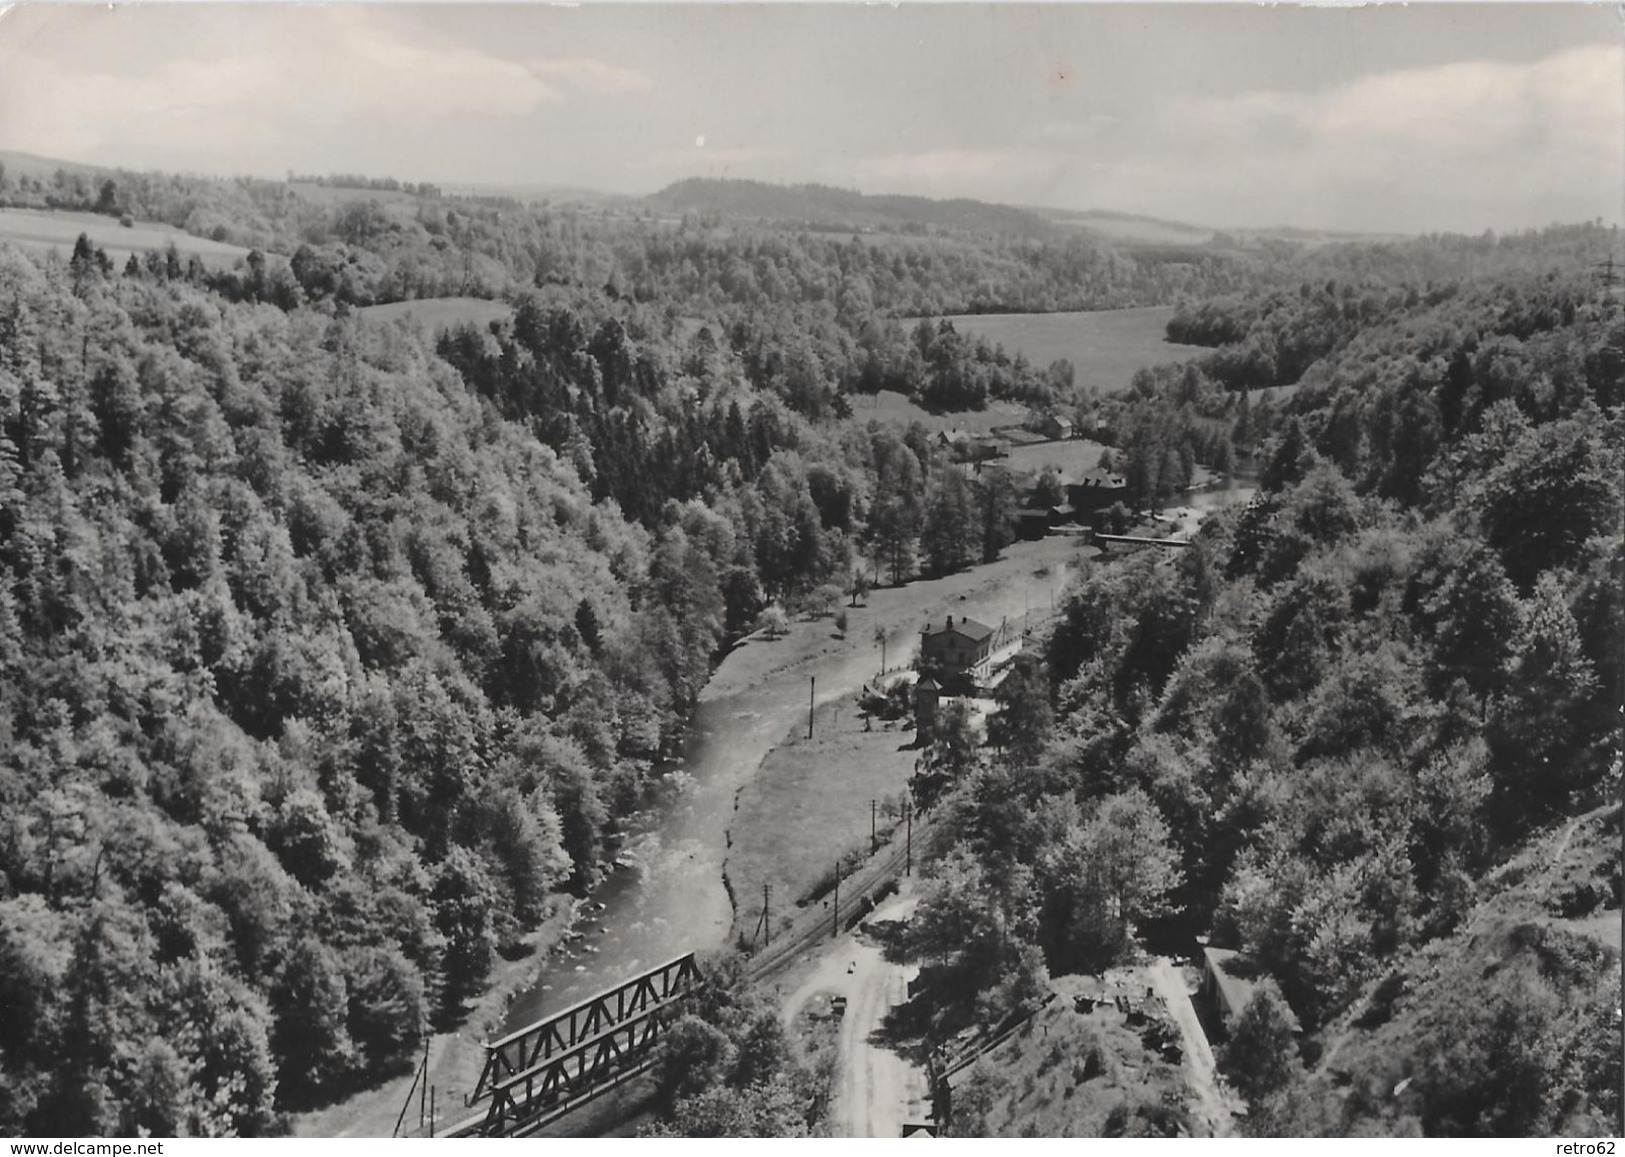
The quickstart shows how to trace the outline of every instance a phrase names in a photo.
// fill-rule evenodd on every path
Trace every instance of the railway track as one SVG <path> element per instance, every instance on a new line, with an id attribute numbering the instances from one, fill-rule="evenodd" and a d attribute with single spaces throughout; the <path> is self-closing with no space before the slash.
<path id="1" fill-rule="evenodd" d="M 908 858 L 907 848 L 896 841 L 895 834 L 884 849 L 841 884 L 843 916 L 838 917 L 838 927 L 843 931 L 873 909 L 878 893 L 893 881 L 902 877 Z M 747 974 L 753 981 L 762 982 L 784 972 L 807 951 L 831 939 L 831 919 L 828 915 L 803 912 L 785 933 L 751 957 L 747 967 Z M 921 821 L 916 824 L 915 839 L 917 852 L 929 830 L 928 823 Z M 853 897 L 850 901 L 846 899 L 849 889 Z"/>

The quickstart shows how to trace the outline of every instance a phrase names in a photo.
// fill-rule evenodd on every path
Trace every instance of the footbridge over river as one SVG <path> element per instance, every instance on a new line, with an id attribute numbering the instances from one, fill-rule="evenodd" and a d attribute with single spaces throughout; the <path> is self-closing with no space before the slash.
<path id="1" fill-rule="evenodd" d="M 687 953 L 487 1045 L 485 1065 L 474 1092 L 467 1097 L 468 1108 L 484 1107 L 446 1131 L 447 1136 L 524 1136 L 537 1130 L 652 1068 L 666 1029 L 681 1013 L 681 1006 L 702 980 L 693 953 Z"/>

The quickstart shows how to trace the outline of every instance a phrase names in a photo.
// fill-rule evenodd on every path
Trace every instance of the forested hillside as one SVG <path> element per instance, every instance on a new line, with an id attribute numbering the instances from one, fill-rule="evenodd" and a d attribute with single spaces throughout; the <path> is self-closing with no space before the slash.
<path id="1" fill-rule="evenodd" d="M 853 396 L 890 388 L 950 412 L 1001 397 L 1100 419 L 1143 507 L 1265 445 L 1261 503 L 1219 521 L 1179 564 L 1102 567 L 1068 605 L 1042 673 L 1014 682 L 991 768 L 949 767 L 958 849 L 922 933 L 975 990 L 1008 958 L 1019 988 L 1040 966 L 1077 967 L 1121 946 L 1140 902 L 1167 892 L 1186 925 L 1234 928 L 1278 967 L 1314 1026 L 1349 1006 L 1377 965 L 1457 926 L 1483 870 L 1532 827 L 1617 785 L 1621 330 L 1581 268 L 1611 243 L 1600 227 L 1524 238 L 1139 258 L 1086 240 L 836 235 L 714 218 L 677 221 L 406 193 L 312 200 L 279 183 L 65 172 L 54 178 L 0 174 L 0 200 L 148 216 L 257 248 L 238 268 L 213 273 L 158 252 L 115 269 L 86 240 L 64 261 L 0 252 L 0 1132 L 34 1134 L 257 1134 L 415 1057 L 430 1026 L 452 1024 L 491 966 L 563 893 L 588 887 L 682 730 L 718 653 L 769 613 L 821 612 L 864 583 L 951 572 L 996 556 L 1011 538 L 1016 499 L 1007 475 L 961 471 L 923 427 L 861 422 Z M 1390 283 L 1409 305 L 1364 310 L 1315 348 L 1289 405 L 1256 405 L 1219 366 L 1149 369 L 1124 398 L 1094 398 L 1070 373 L 905 316 L 984 307 L 1104 306 L 1229 294 L 1208 337 L 1226 358 L 1260 337 L 1271 293 L 1345 318 L 1343 276 Z M 442 332 L 369 320 L 352 307 L 447 293 L 508 298 L 513 319 Z M 1089 881 L 1108 866 L 1123 890 L 1109 906 Z"/>
<path id="2" fill-rule="evenodd" d="M 453 1022 L 499 952 L 537 922 L 560 891 L 590 885 L 618 828 L 676 742 L 717 652 L 774 600 L 793 611 L 827 606 L 853 586 L 856 547 L 886 558 L 893 581 L 968 566 L 1010 540 L 1009 493 L 950 469 L 926 432 L 845 422 L 841 373 L 862 374 L 849 329 L 823 311 L 824 355 L 781 312 L 687 335 L 666 312 L 601 290 L 558 287 L 521 296 L 511 325 L 433 335 L 356 316 L 334 295 L 312 308 L 262 261 L 216 279 L 156 255 L 117 271 L 83 240 L 70 261 L 37 261 L 0 247 L 0 813 L 0 1007 L 0 1127 L 26 1134 L 256 1133 L 413 1057 L 430 1025 Z M 949 375 L 989 353 L 926 326 L 919 340 L 892 326 L 894 341 Z"/>
<path id="3" fill-rule="evenodd" d="M 1134 951 L 1136 935 L 1178 944 L 1197 934 L 1245 951 L 1275 976 L 1305 1030 L 1301 1058 L 1282 1016 L 1260 1011 L 1221 1063 L 1252 1102 L 1252 1133 L 1611 1134 L 1620 1130 L 1619 963 L 1622 650 L 1625 317 L 1595 277 L 1465 287 L 1370 322 L 1309 368 L 1261 453 L 1261 492 L 1253 503 L 1219 514 L 1176 560 L 1146 555 L 1098 565 L 1071 594 L 1047 647 L 1048 693 L 1038 672 L 1010 684 L 989 734 L 998 751 L 981 764 L 947 743 L 932 758 L 951 838 L 915 929 L 936 1032 L 999 1016 L 1038 989 L 1044 972 L 1094 971 Z M 1612 849 L 1572 876 L 1558 828 Z M 1326 1044 L 1368 1031 L 1386 1046 L 1352 1046 L 1336 1069 Z M 1530 874 L 1568 883 L 1503 896 Z M 1165 405 L 1206 378 L 1162 383 Z"/>

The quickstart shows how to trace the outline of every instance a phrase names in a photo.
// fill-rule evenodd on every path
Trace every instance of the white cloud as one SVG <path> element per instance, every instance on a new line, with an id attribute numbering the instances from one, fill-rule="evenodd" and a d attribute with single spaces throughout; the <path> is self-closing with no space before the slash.
<path id="1" fill-rule="evenodd" d="M 1374 75 L 1315 94 L 1255 93 L 1214 103 L 1176 102 L 1164 107 L 1149 127 L 1144 146 L 1131 153 L 1141 172 L 1118 171 L 1116 189 L 1127 194 L 1142 180 L 1182 181 L 1199 196 L 1210 196 L 1227 223 L 1244 221 L 1249 199 L 1257 206 L 1285 205 L 1296 219 L 1354 219 L 1375 228 L 1380 215 L 1414 229 L 1505 227 L 1512 223 L 1618 214 L 1625 189 L 1625 47 L 1599 45 L 1562 52 L 1531 63 L 1473 61 Z M 1138 190 L 1155 198 L 1159 189 Z"/>
<path id="2" fill-rule="evenodd" d="M 190 153 L 198 165 L 245 159 L 282 161 L 273 148 L 333 134 L 365 135 L 368 123 L 406 124 L 460 119 L 522 117 L 580 94 L 602 96 L 647 91 L 649 79 L 632 70 L 586 58 L 512 60 L 441 38 L 376 7 L 300 7 L 245 16 L 253 28 L 225 55 L 170 55 L 146 71 L 130 71 L 129 54 L 94 52 L 97 43 L 116 39 L 116 29 L 92 24 L 94 13 L 67 12 L 63 23 L 83 22 L 91 52 L 35 52 L 0 33 L 0 138 L 17 148 L 69 157 L 114 153 L 174 157 Z"/>
<path id="3" fill-rule="evenodd" d="M 942 149 L 861 159 L 850 164 L 851 179 L 869 188 L 1036 203 L 1108 207 L 1221 225 L 1295 224 L 1414 231 L 1504 229 L 1557 220 L 1620 218 L 1625 194 L 1625 47 L 1602 45 L 1564 51 L 1531 63 L 1472 61 L 1374 75 L 1316 92 L 1256 91 L 1222 99 L 1170 98 L 1134 116 L 1041 122 L 1024 132 L 1025 145 L 983 150 Z"/>

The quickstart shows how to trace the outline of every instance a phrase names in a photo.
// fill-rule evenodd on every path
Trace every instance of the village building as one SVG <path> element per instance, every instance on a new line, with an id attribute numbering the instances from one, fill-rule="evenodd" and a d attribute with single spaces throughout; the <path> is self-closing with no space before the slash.
<path id="1" fill-rule="evenodd" d="M 969 674 L 974 678 L 987 674 L 994 648 L 995 629 L 970 618 L 947 615 L 944 626 L 934 629 L 928 626 L 922 630 L 920 653 L 923 663 L 940 671 L 946 676 Z"/>
<path id="2" fill-rule="evenodd" d="M 1074 436 L 1075 428 L 1073 421 L 1063 416 L 1052 414 L 1043 416 L 1039 424 L 1039 430 L 1045 437 L 1055 440 L 1065 440 L 1070 439 Z"/>
<path id="3" fill-rule="evenodd" d="M 1078 511 L 1088 513 L 1103 509 L 1121 501 L 1126 502 L 1128 495 L 1127 481 L 1123 476 L 1104 470 L 1096 469 L 1084 475 L 1081 479 L 1069 482 L 1066 488 L 1069 504 Z"/>
<path id="4" fill-rule="evenodd" d="M 994 436 L 983 436 L 973 440 L 970 449 L 970 460 L 980 463 L 1006 457 L 1007 453 L 1004 442 Z"/>
<path id="5" fill-rule="evenodd" d="M 939 444 L 945 448 L 954 462 L 978 463 L 1004 457 L 1007 453 L 1003 441 L 991 435 L 975 436 L 963 429 L 942 430 L 938 436 Z"/>

